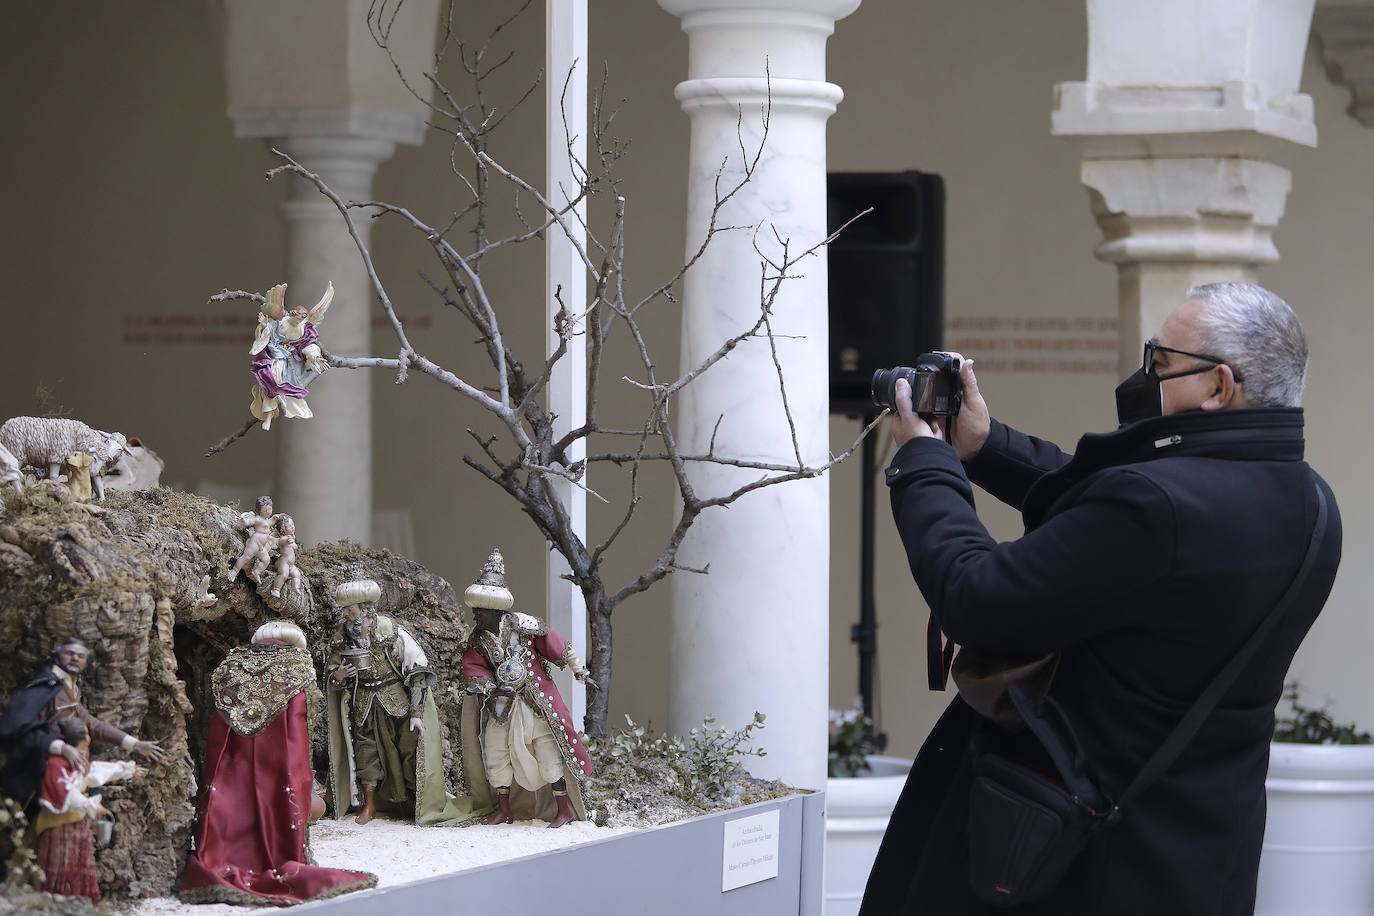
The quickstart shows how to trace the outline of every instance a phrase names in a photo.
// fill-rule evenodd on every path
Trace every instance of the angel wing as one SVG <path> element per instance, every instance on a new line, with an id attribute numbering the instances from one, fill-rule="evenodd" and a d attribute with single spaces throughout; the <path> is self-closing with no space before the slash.
<path id="1" fill-rule="evenodd" d="M 284 301 L 287 284 L 283 283 L 272 287 L 267 294 L 266 301 L 262 307 L 262 311 L 271 319 L 280 321 L 285 315 L 285 305 Z"/>
<path id="2" fill-rule="evenodd" d="M 310 310 L 307 317 L 308 321 L 318 328 L 322 321 L 332 301 L 334 294 L 334 289 L 330 280 L 325 292 L 317 303 Z"/>

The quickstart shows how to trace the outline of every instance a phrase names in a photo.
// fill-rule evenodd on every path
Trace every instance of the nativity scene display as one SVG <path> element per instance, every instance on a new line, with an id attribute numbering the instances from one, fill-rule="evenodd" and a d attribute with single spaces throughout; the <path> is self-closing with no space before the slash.
<path id="1" fill-rule="evenodd" d="M 105 516 L 90 516 L 77 497 L 59 498 L 70 483 L 23 462 L 0 514 L 0 593 L 43 571 L 18 565 L 19 544 L 42 555 L 42 544 L 73 537 L 73 524 L 99 524 L 100 536 L 79 535 L 66 552 L 70 575 L 92 577 L 102 597 L 83 603 L 78 588 L 23 610 L 26 631 L 11 657 L 27 671 L 4 684 L 0 739 L 9 824 L 8 883 L 98 903 L 113 890 L 126 897 L 154 879 L 186 901 L 283 906 L 376 887 L 378 874 L 317 864 L 309 838 L 323 818 L 368 831 L 374 820 L 481 831 L 557 827 L 589 818 L 591 759 L 550 674 L 561 667 L 588 676 L 573 645 L 537 618 L 514 609 L 501 552 L 493 550 L 462 599 L 442 580 L 403 558 L 342 543 L 298 550 L 292 520 L 265 495 L 244 513 L 188 494 L 146 489 L 107 498 Z"/>

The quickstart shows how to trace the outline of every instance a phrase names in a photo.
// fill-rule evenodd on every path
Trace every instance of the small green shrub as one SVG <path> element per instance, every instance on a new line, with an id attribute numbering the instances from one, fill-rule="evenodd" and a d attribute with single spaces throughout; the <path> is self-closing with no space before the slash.
<path id="1" fill-rule="evenodd" d="M 857 706 L 846 710 L 829 710 L 829 735 L 828 777 L 852 777 L 871 769 L 867 757 L 878 750 L 874 737 L 874 721 Z"/>
<path id="2" fill-rule="evenodd" d="M 678 779 L 672 793 L 686 801 L 695 802 L 700 798 L 719 799 L 731 792 L 738 782 L 739 757 L 748 756 L 767 756 L 762 748 L 745 748 L 755 730 L 764 728 L 765 715 L 755 711 L 754 720 L 741 729 L 729 730 L 723 727 L 713 727 L 714 717 L 709 717 L 685 737 L 654 735 L 651 730 L 626 716 L 627 727 L 592 742 L 591 751 L 614 764 L 633 770 L 655 760 L 664 761 Z"/>
<path id="3" fill-rule="evenodd" d="M 1291 705 L 1292 713 L 1289 717 L 1276 716 L 1274 738 L 1276 742 L 1324 745 L 1358 745 L 1371 743 L 1371 733 L 1367 731 L 1357 731 L 1355 724 L 1340 724 L 1335 722 L 1327 711 L 1329 701 L 1316 708 L 1311 708 L 1302 704 L 1300 694 L 1301 686 L 1296 679 L 1285 684 L 1284 699 Z"/>

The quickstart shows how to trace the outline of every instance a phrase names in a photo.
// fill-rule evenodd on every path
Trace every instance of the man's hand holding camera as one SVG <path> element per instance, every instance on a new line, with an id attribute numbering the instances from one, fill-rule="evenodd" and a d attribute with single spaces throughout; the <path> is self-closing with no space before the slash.
<path id="1" fill-rule="evenodd" d="M 973 360 L 964 359 L 959 353 L 948 354 L 959 359 L 962 400 L 956 422 L 951 425 L 951 443 L 962 461 L 967 461 L 976 455 L 986 441 L 990 430 L 990 415 L 973 371 Z M 945 438 L 945 423 L 954 419 L 933 415 L 927 420 L 913 411 L 911 387 L 906 378 L 898 377 L 894 386 L 895 411 L 891 423 L 891 434 L 897 448 L 916 437 Z"/>

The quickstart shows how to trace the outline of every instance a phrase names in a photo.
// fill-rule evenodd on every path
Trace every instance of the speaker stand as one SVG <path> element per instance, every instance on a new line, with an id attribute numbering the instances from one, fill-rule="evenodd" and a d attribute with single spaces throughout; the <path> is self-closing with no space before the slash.
<path id="1" fill-rule="evenodd" d="M 861 448 L 861 478 L 860 607 L 859 622 L 851 627 L 851 639 L 858 647 L 859 692 L 863 711 L 874 723 L 872 738 L 877 750 L 881 751 L 887 744 L 887 735 L 878 730 L 875 715 L 875 685 L 877 633 L 875 594 L 875 488 L 877 449 L 875 443 L 878 435 L 870 434 L 864 438 Z M 864 413 L 860 424 L 866 429 L 877 417 L 876 413 Z"/>

